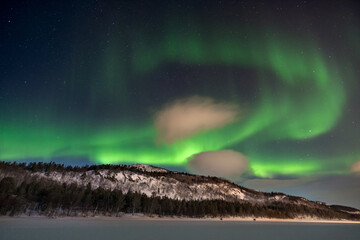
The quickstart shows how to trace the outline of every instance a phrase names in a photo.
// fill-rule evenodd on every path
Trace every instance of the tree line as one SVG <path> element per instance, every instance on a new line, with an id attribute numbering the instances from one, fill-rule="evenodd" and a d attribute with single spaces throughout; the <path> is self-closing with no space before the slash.
<path id="1" fill-rule="evenodd" d="M 162 198 L 154 196 L 149 197 L 144 194 L 129 191 L 125 194 L 118 190 L 108 190 L 100 188 L 92 189 L 90 183 L 85 187 L 74 184 L 60 184 L 43 179 L 29 182 L 23 181 L 20 185 L 16 186 L 14 177 L 5 177 L 0 182 L 0 214 L 12 216 L 23 214 L 32 215 L 37 214 L 49 216 L 93 216 L 97 215 L 116 216 L 120 216 L 125 213 L 142 213 L 151 216 L 182 216 L 199 218 L 206 217 L 224 217 L 229 216 L 252 217 L 287 218 L 292 218 L 303 215 L 325 218 L 349 218 L 349 214 L 334 211 L 330 209 L 325 209 L 311 208 L 300 205 L 298 206 L 279 202 L 269 205 L 254 205 L 247 202 L 228 202 L 221 200 L 210 200 L 194 201 L 176 200 L 163 197 Z M 357 218 L 354 214 L 353 219 Z"/>
<path id="2" fill-rule="evenodd" d="M 37 177 L 26 177 L 26 171 L 39 171 L 47 173 L 53 171 L 77 171 L 84 172 L 92 167 L 94 171 L 105 168 L 111 170 L 123 168 L 129 169 L 127 165 L 107 165 L 80 167 L 66 167 L 62 165 L 51 163 L 37 163 L 23 164 L 0 162 L 0 215 L 6 215 L 13 216 L 23 214 L 32 215 L 37 214 L 49 216 L 93 216 L 97 215 L 120 216 L 125 213 L 142 213 L 151 216 L 182 216 L 199 218 L 206 217 L 224 217 L 228 216 L 249 217 L 288 218 L 294 218 L 300 216 L 308 216 L 332 219 L 337 218 L 345 219 L 360 220 L 360 215 L 346 213 L 326 206 L 313 207 L 304 205 L 297 205 L 279 201 L 265 204 L 255 204 L 245 201 L 204 200 L 190 201 L 172 199 L 165 197 L 157 197 L 155 192 L 150 196 L 129 190 L 125 193 L 116 189 L 91 188 L 91 184 L 80 186 L 74 183 L 68 184 Z"/>

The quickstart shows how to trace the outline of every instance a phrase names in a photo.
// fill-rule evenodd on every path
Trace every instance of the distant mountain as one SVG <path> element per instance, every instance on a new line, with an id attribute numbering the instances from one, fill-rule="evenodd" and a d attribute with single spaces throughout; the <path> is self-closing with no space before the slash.
<path id="1" fill-rule="evenodd" d="M 173 215 L 196 217 L 213 216 L 243 216 L 288 218 L 307 217 L 347 219 L 360 220 L 360 210 L 348 207 L 335 205 L 330 206 L 322 202 L 314 202 L 301 197 L 292 196 L 281 193 L 266 193 L 246 188 L 220 178 L 201 176 L 184 173 L 169 171 L 165 169 L 143 164 L 127 165 L 99 165 L 79 167 L 74 167 L 48 163 L 12 164 L 0 161 L 0 214 L 5 215 L 30 214 L 61 215 L 95 215 L 99 214 L 118 215 L 124 212 L 142 212 L 146 214 Z"/>

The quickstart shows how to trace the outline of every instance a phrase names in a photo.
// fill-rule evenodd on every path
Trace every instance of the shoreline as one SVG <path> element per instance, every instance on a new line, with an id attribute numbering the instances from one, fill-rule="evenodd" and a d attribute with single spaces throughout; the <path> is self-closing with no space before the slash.
<path id="1" fill-rule="evenodd" d="M 340 219 L 334 220 L 321 219 L 304 217 L 304 218 L 287 219 L 267 218 L 238 217 L 222 217 L 211 218 L 213 217 L 197 218 L 182 217 L 174 216 L 175 217 L 167 216 L 162 217 L 156 216 L 151 217 L 141 214 L 125 214 L 120 217 L 99 215 L 95 216 L 90 216 L 85 217 L 79 216 L 75 217 L 69 216 L 65 216 L 49 217 L 41 215 L 36 215 L 30 216 L 26 215 L 22 215 L 10 217 L 11 216 L 0 216 L 0 221 L 9 221 L 21 219 L 34 220 L 44 220 L 65 221 L 69 220 L 92 221 L 146 221 L 183 222 L 250 222 L 273 223 L 318 223 L 341 224 L 360 224 L 360 221 L 342 220 Z"/>

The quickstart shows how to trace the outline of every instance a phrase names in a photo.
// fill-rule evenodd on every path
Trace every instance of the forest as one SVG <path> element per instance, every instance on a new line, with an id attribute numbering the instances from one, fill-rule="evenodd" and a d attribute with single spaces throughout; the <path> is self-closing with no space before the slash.
<path id="1" fill-rule="evenodd" d="M 179 216 L 196 218 L 211 217 L 224 217 L 231 216 L 244 217 L 293 218 L 304 216 L 309 216 L 330 219 L 344 219 L 359 220 L 360 216 L 355 214 L 350 214 L 325 206 L 316 208 L 309 206 L 292 204 L 280 202 L 274 202 L 271 204 L 255 204 L 244 201 L 238 201 L 230 202 L 222 200 L 209 200 L 193 201 L 177 200 L 164 197 L 148 196 L 135 192 L 129 191 L 125 193 L 115 189 L 112 190 L 100 188 L 93 189 L 89 183 L 87 186 L 79 186 L 74 183 L 69 184 L 52 181 L 42 178 L 34 178 L 24 179 L 13 177 L 5 176 L 7 171 L 19 171 L 18 177 L 22 175 L 22 171 L 55 171 L 56 169 L 64 171 L 70 171 L 65 167 L 52 163 L 41 163 L 21 164 L 0 162 L 0 215 L 6 215 L 13 216 L 25 214 L 26 215 L 44 215 L 49 217 L 68 216 L 95 216 L 99 215 L 119 217 L 126 213 L 131 214 L 142 213 L 148 216 Z"/>

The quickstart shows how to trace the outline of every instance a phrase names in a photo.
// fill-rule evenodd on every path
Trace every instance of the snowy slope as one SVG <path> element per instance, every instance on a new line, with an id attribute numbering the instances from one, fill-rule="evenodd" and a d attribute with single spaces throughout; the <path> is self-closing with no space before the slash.
<path id="1" fill-rule="evenodd" d="M 131 167 L 139 169 L 140 171 L 147 172 L 168 172 L 168 170 L 162 168 L 156 167 L 150 165 L 142 164 L 135 164 L 131 165 Z"/>
<path id="2" fill-rule="evenodd" d="M 91 189 L 101 188 L 110 190 L 117 189 L 125 193 L 129 191 L 136 192 L 150 196 L 166 197 L 179 200 L 211 200 L 218 199 L 228 201 L 244 201 L 256 204 L 270 204 L 276 202 L 292 203 L 297 205 L 318 206 L 316 202 L 309 201 L 304 198 L 290 196 L 280 193 L 265 193 L 245 188 L 225 180 L 213 177 L 207 177 L 188 174 L 169 171 L 164 169 L 142 164 L 136 164 L 128 166 L 121 165 L 122 169 L 112 170 L 106 169 L 79 171 L 68 170 L 59 172 L 55 170 L 49 171 L 38 171 L 32 172 L 27 169 L 23 177 L 27 179 L 33 177 L 47 179 L 61 184 L 63 183 L 70 184 L 74 183 L 80 186 L 86 186 L 91 183 Z"/>

